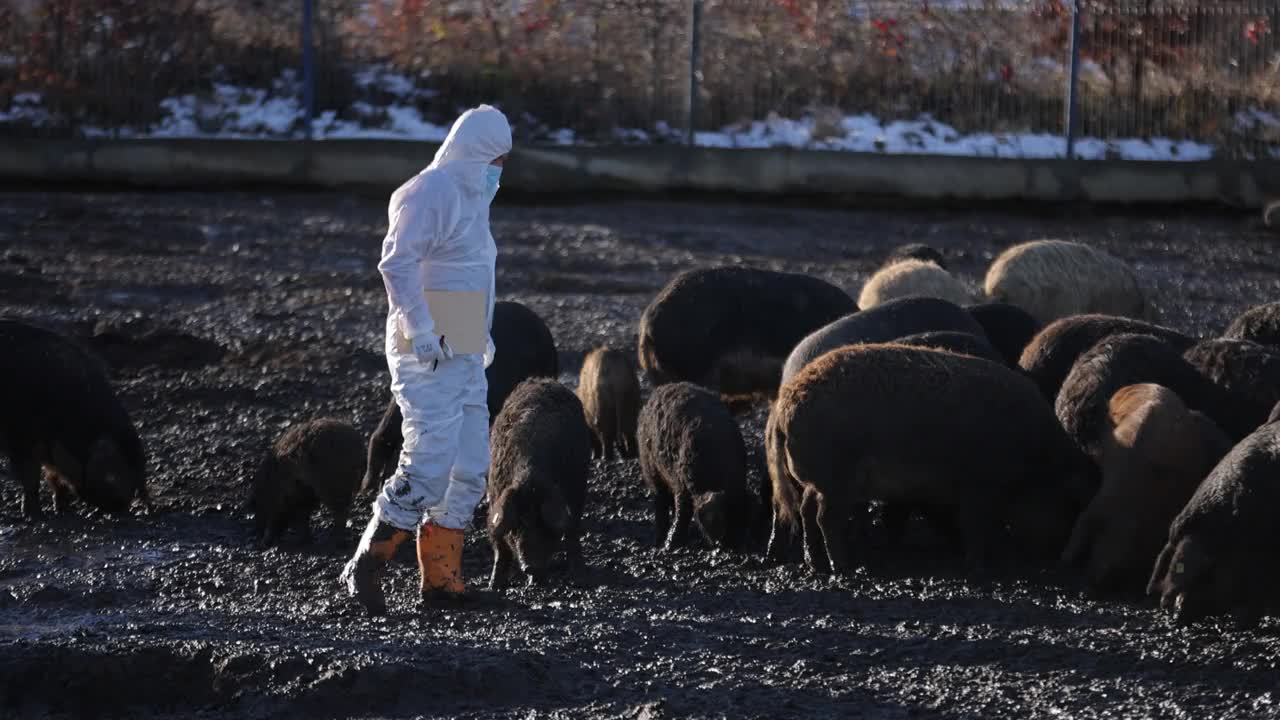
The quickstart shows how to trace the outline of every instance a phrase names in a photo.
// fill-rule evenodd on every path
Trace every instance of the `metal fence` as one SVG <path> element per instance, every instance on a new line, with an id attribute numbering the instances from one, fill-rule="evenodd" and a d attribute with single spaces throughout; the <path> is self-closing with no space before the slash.
<path id="1" fill-rule="evenodd" d="M 699 145 L 775 145 L 880 151 L 1063 156 L 1069 126 L 1080 157 L 1274 157 L 1280 146 L 1280 0 L 985 0 L 279 0 L 8 0 L 0 11 L 0 136 L 23 137 L 231 135 L 245 137 L 439 136 L 462 107 L 490 101 L 508 113 L 522 142 L 688 142 L 692 129 Z"/>

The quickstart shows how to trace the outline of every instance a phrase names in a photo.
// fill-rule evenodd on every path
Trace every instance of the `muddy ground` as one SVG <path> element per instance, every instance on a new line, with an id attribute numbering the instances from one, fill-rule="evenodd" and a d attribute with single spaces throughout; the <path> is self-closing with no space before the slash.
<path id="1" fill-rule="evenodd" d="M 85 512 L 32 524 L 19 518 L 17 487 L 0 467 L 0 717 L 120 715 L 131 717 L 474 717 L 1260 717 L 1280 714 L 1280 626 L 1270 618 L 1254 633 L 1211 625 L 1182 630 L 1144 605 L 1088 601 L 1073 580 L 1045 570 L 966 580 L 956 555 L 918 527 L 907 550 L 867 549 L 868 566 L 845 579 L 816 578 L 797 564 L 767 568 L 756 555 L 723 554 L 699 546 L 665 555 L 652 549 L 650 511 L 634 461 L 594 467 L 585 540 L 588 572 L 574 583 L 479 595 L 469 611 L 423 611 L 414 600 L 417 570 L 408 547 L 390 571 L 392 614 L 368 620 L 341 593 L 335 577 L 369 515 L 365 497 L 336 549 L 325 544 L 328 516 L 320 515 L 315 546 L 255 550 L 243 504 L 249 470 L 266 444 L 290 422 L 320 414 L 345 418 L 370 433 L 385 402 L 387 375 L 379 352 L 386 300 L 375 267 L 385 223 L 384 202 L 341 195 L 0 193 L 0 309 L 97 340 L 149 450 L 156 514 L 113 520 Z M 1271 237 L 1242 215 L 1109 215 L 1080 212 L 839 211 L 722 204 L 610 203 L 549 207 L 512 206 L 499 200 L 493 209 L 500 297 L 523 301 L 548 320 L 562 354 L 563 381 L 573 386 L 583 353 L 602 342 L 634 348 L 634 326 L 647 301 L 676 270 L 736 262 L 817 274 L 855 292 L 890 244 L 922 240 L 944 249 L 954 269 L 977 282 L 994 253 L 1014 242 L 1054 235 L 1098 244 L 1135 264 L 1157 299 L 1164 322 L 1209 336 L 1249 304 L 1280 297 L 1280 262 Z M 480 589 L 492 557 L 480 533 L 469 534 L 464 565 L 469 584 Z M 758 448 L 762 411 L 743 419 L 752 445 Z"/>

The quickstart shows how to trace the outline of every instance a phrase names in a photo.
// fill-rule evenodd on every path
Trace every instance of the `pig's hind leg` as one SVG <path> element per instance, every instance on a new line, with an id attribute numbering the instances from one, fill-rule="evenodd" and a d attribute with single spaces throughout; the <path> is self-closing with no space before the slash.
<path id="1" fill-rule="evenodd" d="M 514 555 L 506 540 L 502 538 L 493 541 L 494 559 L 489 586 L 490 591 L 507 587 L 509 583 L 514 561 Z"/>
<path id="2" fill-rule="evenodd" d="M 23 491 L 21 509 L 23 516 L 28 519 L 37 519 L 43 517 L 44 513 L 40 504 L 39 489 L 42 471 L 42 465 L 36 458 L 24 452 L 17 451 L 16 448 L 10 452 L 10 468 L 19 481 Z M 19 444 L 11 441 L 14 446 Z"/>
<path id="3" fill-rule="evenodd" d="M 842 494 L 825 493 L 817 497 L 815 518 L 817 526 L 821 531 L 827 557 L 832 573 L 845 573 L 849 569 L 847 532 L 850 518 L 849 506 Z"/>
<path id="4" fill-rule="evenodd" d="M 667 550 L 684 547 L 688 538 L 693 512 L 693 504 L 691 495 L 687 492 L 679 492 L 674 497 L 674 520 L 671 527 L 670 533 L 667 538 L 666 546 Z"/>
<path id="5" fill-rule="evenodd" d="M 818 510 L 819 501 L 816 492 L 811 488 L 805 488 L 801 502 L 801 519 L 804 547 L 805 561 L 814 572 L 825 573 L 830 571 L 828 552 L 825 546 L 823 535 L 819 527 Z"/>

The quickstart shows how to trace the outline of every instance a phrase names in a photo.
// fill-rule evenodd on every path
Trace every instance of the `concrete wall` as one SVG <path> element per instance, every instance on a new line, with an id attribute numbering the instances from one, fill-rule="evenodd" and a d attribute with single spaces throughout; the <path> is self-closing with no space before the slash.
<path id="1" fill-rule="evenodd" d="M 511 194 L 545 196 L 600 192 L 661 193 L 694 191 L 759 195 L 827 195 L 844 202 L 872 196 L 930 200 L 965 200 L 1124 203 L 1215 203 L 1255 209 L 1280 193 L 1280 162 L 1167 162 L 1024 160 L 911 155 L 895 156 L 827 151 L 694 149 L 676 146 L 588 147 L 518 146 L 504 171 L 503 186 Z M 265 183 L 336 188 L 391 189 L 432 161 L 437 144 L 389 140 L 318 141 L 186 140 L 36 141 L 0 139 L 0 182 L 89 182 L 153 187 L 230 186 Z"/>

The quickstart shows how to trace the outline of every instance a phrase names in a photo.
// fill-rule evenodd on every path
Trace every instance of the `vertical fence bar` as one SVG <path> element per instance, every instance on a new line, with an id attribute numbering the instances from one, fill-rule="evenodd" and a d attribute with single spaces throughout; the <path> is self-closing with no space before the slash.
<path id="1" fill-rule="evenodd" d="M 312 20 L 313 0 L 302 0 L 302 17 L 301 40 L 303 52 L 303 84 L 305 115 L 304 137 L 309 141 L 312 136 L 312 130 L 314 115 L 314 62 L 312 42 Z"/>
<path id="2" fill-rule="evenodd" d="M 1066 159 L 1072 159 L 1074 151 L 1075 122 L 1078 82 L 1078 75 L 1080 60 L 1079 42 L 1080 28 L 1080 0 L 1072 0 L 1071 19 L 1069 74 L 1067 94 L 1065 125 L 1066 147 Z"/>
<path id="3" fill-rule="evenodd" d="M 695 127 L 698 93 L 701 12 L 702 8 L 702 0 L 692 0 L 692 10 L 690 43 L 689 96 L 687 124 L 687 145 L 694 146 Z"/>

